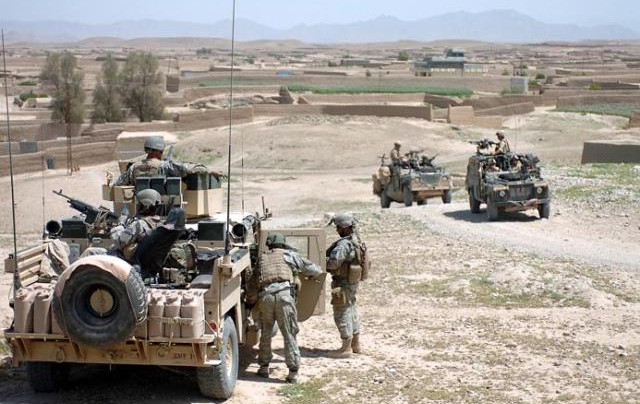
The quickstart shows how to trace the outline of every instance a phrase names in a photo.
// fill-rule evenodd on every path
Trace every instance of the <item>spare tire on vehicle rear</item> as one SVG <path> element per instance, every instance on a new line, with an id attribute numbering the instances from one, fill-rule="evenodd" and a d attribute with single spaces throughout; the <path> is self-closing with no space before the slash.
<path id="1" fill-rule="evenodd" d="M 133 336 L 136 327 L 145 321 L 147 313 L 147 300 L 146 289 L 138 272 L 126 262 L 118 258 L 104 255 L 97 255 L 80 259 L 64 272 L 56 286 L 53 301 L 54 314 L 70 339 L 81 345 L 94 348 L 108 348 L 123 342 Z"/>

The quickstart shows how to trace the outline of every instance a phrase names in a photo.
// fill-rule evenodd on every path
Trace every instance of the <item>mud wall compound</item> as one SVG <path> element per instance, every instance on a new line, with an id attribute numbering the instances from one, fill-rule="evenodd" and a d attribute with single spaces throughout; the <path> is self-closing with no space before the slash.
<path id="1" fill-rule="evenodd" d="M 640 93 L 637 95 L 589 95 L 581 96 L 559 97 L 557 101 L 557 108 L 569 108 L 583 106 L 607 104 L 617 104 L 640 105 Z"/>
<path id="2" fill-rule="evenodd" d="M 584 143 L 581 164 L 596 163 L 640 163 L 640 141 L 590 141 Z"/>
<path id="3" fill-rule="evenodd" d="M 476 117 L 485 116 L 508 116 L 524 114 L 530 113 L 535 111 L 535 105 L 531 102 L 523 102 L 525 103 L 511 104 L 496 107 L 477 110 L 476 111 L 474 107 Z"/>

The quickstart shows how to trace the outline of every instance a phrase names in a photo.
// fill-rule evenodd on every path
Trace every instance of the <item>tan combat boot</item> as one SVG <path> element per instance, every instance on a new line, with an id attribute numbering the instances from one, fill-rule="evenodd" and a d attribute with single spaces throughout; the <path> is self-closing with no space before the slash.
<path id="1" fill-rule="evenodd" d="M 359 334 L 354 334 L 351 343 L 351 348 L 353 353 L 356 354 L 360 354 L 362 353 L 359 339 Z"/>
<path id="2" fill-rule="evenodd" d="M 349 339 L 342 339 L 342 345 L 338 350 L 334 351 L 332 356 L 336 358 L 350 358 L 352 353 L 352 338 L 347 338 Z"/>

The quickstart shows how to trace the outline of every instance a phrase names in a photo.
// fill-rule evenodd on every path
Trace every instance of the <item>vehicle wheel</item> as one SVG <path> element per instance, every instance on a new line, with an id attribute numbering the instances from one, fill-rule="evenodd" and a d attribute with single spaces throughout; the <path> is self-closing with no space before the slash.
<path id="1" fill-rule="evenodd" d="M 550 203 L 545 203 L 538 205 L 538 209 L 539 215 L 541 219 L 548 219 L 550 216 Z"/>
<path id="2" fill-rule="evenodd" d="M 444 192 L 442 196 L 442 202 L 445 204 L 450 204 L 452 200 L 452 192 L 450 189 L 445 191 Z"/>
<path id="3" fill-rule="evenodd" d="M 494 221 L 498 219 L 499 211 L 497 206 L 495 203 L 492 198 L 488 198 L 487 203 L 487 217 L 489 221 Z"/>
<path id="4" fill-rule="evenodd" d="M 407 208 L 408 207 L 412 206 L 413 202 L 413 192 L 412 192 L 410 187 L 406 185 L 403 189 L 403 198 L 404 204 Z"/>
<path id="5" fill-rule="evenodd" d="M 387 209 L 390 207 L 391 201 L 385 190 L 384 189 L 380 195 L 380 200 L 381 208 L 386 209 Z"/>
<path id="6" fill-rule="evenodd" d="M 123 282 L 110 273 L 96 266 L 88 265 L 77 269 L 65 283 L 60 299 L 55 294 L 52 302 L 56 318 L 71 339 L 82 345 L 95 348 L 106 348 L 116 345 L 125 341 L 133 335 L 136 327 L 146 317 L 147 307 L 146 291 L 143 281 L 135 270 L 131 269 L 127 280 Z"/>
<path id="7" fill-rule="evenodd" d="M 197 368 L 197 381 L 201 394 L 208 398 L 227 399 L 232 396 L 237 380 L 239 361 L 238 338 L 234 321 L 229 317 L 225 317 L 222 339 L 222 343 L 219 360 L 220 364 L 204 368 Z"/>
<path id="8" fill-rule="evenodd" d="M 69 365 L 65 364 L 50 362 L 27 362 L 26 367 L 27 379 L 30 386 L 35 392 L 53 392 L 59 390 L 62 385 L 66 382 L 69 372 Z"/>
<path id="9" fill-rule="evenodd" d="M 477 200 L 473 195 L 472 189 L 468 189 L 469 195 L 469 199 L 470 211 L 475 214 L 480 213 L 480 201 Z"/>

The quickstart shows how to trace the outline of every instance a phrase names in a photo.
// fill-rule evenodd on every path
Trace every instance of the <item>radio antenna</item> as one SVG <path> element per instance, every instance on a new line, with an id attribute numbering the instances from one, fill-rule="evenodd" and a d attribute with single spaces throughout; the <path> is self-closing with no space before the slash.
<path id="1" fill-rule="evenodd" d="M 230 214 L 231 170 L 232 133 L 233 93 L 234 62 L 235 48 L 235 24 L 236 2 L 237 1 L 233 0 L 232 11 L 232 22 L 231 45 L 231 58 L 230 81 L 230 87 L 229 91 L 230 95 L 229 102 L 229 122 L 228 145 L 227 179 L 227 213 L 226 217 L 227 229 L 225 233 L 225 255 L 228 255 L 231 249 L 231 244 L 228 230 L 230 222 Z"/>
<path id="2" fill-rule="evenodd" d="M 14 256 L 13 263 L 13 297 L 16 298 L 17 290 L 21 288 L 21 284 L 20 275 L 18 271 L 18 260 L 17 247 L 16 224 L 15 203 L 14 182 L 13 171 L 12 148 L 12 143 L 10 122 L 8 90 L 8 81 L 7 79 L 8 73 L 6 65 L 6 53 L 4 35 L 4 31 L 3 28 L 0 32 L 2 43 L 3 67 L 4 78 L 5 100 L 6 112 L 7 138 L 9 145 L 9 163 L 10 177 L 11 199 L 12 215 Z"/>

